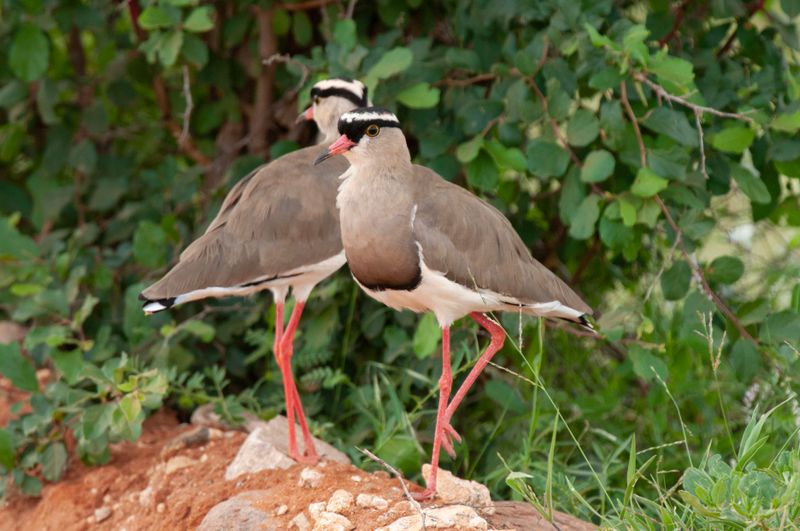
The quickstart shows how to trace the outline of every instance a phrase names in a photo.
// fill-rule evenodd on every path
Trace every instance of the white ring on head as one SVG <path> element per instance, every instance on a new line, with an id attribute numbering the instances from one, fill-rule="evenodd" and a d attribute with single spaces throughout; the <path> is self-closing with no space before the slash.
<path id="1" fill-rule="evenodd" d="M 371 121 L 380 120 L 394 122 L 399 124 L 399 121 L 395 115 L 389 112 L 371 112 L 348 112 L 342 115 L 341 119 L 348 123 L 351 123 L 355 121 Z"/>
<path id="2" fill-rule="evenodd" d="M 359 98 L 363 98 L 365 88 L 364 84 L 357 80 L 349 81 L 341 79 L 327 79 L 316 83 L 313 87 L 320 90 L 337 89 L 345 90 L 353 93 Z"/>

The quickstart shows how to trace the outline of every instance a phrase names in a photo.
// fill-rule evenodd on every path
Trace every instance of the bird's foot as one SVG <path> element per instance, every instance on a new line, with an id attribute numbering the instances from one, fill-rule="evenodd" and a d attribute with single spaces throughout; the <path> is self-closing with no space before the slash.
<path id="1" fill-rule="evenodd" d="M 459 443 L 462 441 L 460 434 L 453 428 L 448 419 L 446 419 L 441 429 L 442 443 L 441 441 L 442 446 L 451 458 L 455 459 L 456 455 L 453 442 L 454 440 Z"/>
<path id="2" fill-rule="evenodd" d="M 412 492 L 411 495 L 412 498 L 417 501 L 429 501 L 433 499 L 436 495 L 436 489 L 429 487 L 420 492 Z"/>
<path id="3" fill-rule="evenodd" d="M 320 458 L 316 451 L 310 452 L 307 451 L 301 454 L 295 450 L 294 452 L 290 451 L 290 457 L 297 462 L 302 464 L 309 465 L 315 465 L 319 462 Z"/>

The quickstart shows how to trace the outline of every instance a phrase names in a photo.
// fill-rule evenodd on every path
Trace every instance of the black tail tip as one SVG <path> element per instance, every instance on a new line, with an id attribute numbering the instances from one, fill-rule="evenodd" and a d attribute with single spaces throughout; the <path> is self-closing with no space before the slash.
<path id="1" fill-rule="evenodd" d="M 160 299 L 148 299 L 140 294 L 139 298 L 144 301 L 143 310 L 145 314 L 151 314 L 166 310 L 172 307 L 175 303 L 175 297 Z"/>
<path id="2" fill-rule="evenodd" d="M 581 327 L 599 336 L 599 334 L 597 330 L 591 322 L 587 319 L 586 314 L 579 316 L 578 321 Z"/>

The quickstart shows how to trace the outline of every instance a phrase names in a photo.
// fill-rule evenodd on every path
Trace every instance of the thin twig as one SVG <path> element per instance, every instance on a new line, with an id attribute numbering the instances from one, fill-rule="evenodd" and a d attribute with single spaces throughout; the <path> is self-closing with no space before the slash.
<path id="1" fill-rule="evenodd" d="M 694 113 L 696 126 L 698 130 L 699 143 L 700 159 L 700 169 L 702 174 L 707 181 L 709 178 L 706 166 L 706 159 L 704 147 L 704 133 L 701 122 L 702 112 L 696 109 L 695 108 Z"/>
<path id="2" fill-rule="evenodd" d="M 672 27 L 668 33 L 658 41 L 660 47 L 666 44 L 674 38 L 686 14 L 686 8 L 691 1 L 692 0 L 684 0 L 676 7 L 674 12 L 675 16 Z"/>
<path id="3" fill-rule="evenodd" d="M 400 483 L 406 497 L 417 511 L 420 516 L 422 529 L 426 531 L 426 524 L 425 526 L 426 519 L 424 511 L 418 501 L 414 499 L 407 487 L 401 473 L 396 469 L 370 451 L 369 450 L 356 447 L 356 449 L 372 460 L 381 465 L 397 477 Z"/>
<path id="4" fill-rule="evenodd" d="M 357 3 L 357 0 L 349 0 L 344 16 L 344 19 L 348 20 L 353 18 L 354 12 L 355 7 Z"/>
<path id="5" fill-rule="evenodd" d="M 736 37 L 738 30 L 738 23 L 734 22 L 735 27 L 724 43 L 715 54 L 716 58 L 718 59 L 730 49 Z M 746 16 L 744 20 L 745 22 L 751 18 L 755 13 L 763 9 L 766 0 L 756 0 L 748 4 Z"/>
<path id="6" fill-rule="evenodd" d="M 180 137 L 179 138 L 179 143 L 182 143 L 189 139 L 190 131 L 189 132 L 191 118 L 191 114 L 193 109 L 193 100 L 191 92 L 190 75 L 189 68 L 187 65 L 183 65 L 183 93 L 185 101 L 185 107 L 183 115 L 183 125 Z"/>
<path id="7" fill-rule="evenodd" d="M 678 245 L 681 241 L 680 234 L 677 234 L 674 242 L 670 250 L 670 252 L 666 260 L 663 260 L 660 268 L 653 280 L 647 291 L 643 302 L 646 303 L 649 299 L 657 283 L 659 282 L 660 278 L 665 270 L 667 264 L 672 262 L 673 257 Z"/>
<path id="8" fill-rule="evenodd" d="M 460 79 L 446 78 L 434 83 L 434 86 L 445 86 L 462 87 L 493 80 L 497 77 L 492 73 L 482 73 L 466 78 Z"/>
<path id="9" fill-rule="evenodd" d="M 302 73 L 302 77 L 293 90 L 293 94 L 297 94 L 305 84 L 310 74 L 310 70 L 308 66 L 294 58 L 289 54 L 284 54 L 276 53 L 262 60 L 262 63 L 266 66 L 270 66 L 274 63 L 277 62 L 285 64 L 293 64 L 299 67 Z"/>
<path id="10" fill-rule="evenodd" d="M 694 277 L 698 280 L 707 296 L 728 319 L 734 324 L 741 336 L 758 346 L 758 341 L 751 335 L 741 323 L 738 318 L 725 304 L 722 300 L 711 288 L 700 266 L 689 254 L 684 244 L 681 230 L 673 218 L 665 204 L 657 193 L 654 198 L 675 234 L 676 242 L 692 271 Z M 750 118 L 742 115 L 727 113 L 706 107 L 693 104 L 679 97 L 671 95 L 658 85 L 649 80 L 646 76 L 636 73 L 635 77 L 649 86 L 663 97 L 669 101 L 674 101 L 690 108 L 695 112 L 707 112 L 718 116 L 729 117 L 751 122 Z M 620 85 L 622 103 L 635 130 L 640 153 L 641 163 L 643 169 L 647 167 L 646 151 L 641 133 L 639 129 L 637 120 L 628 100 L 626 87 L 624 81 Z"/>
<path id="11" fill-rule="evenodd" d="M 674 102 L 684 106 L 696 112 L 706 113 L 721 117 L 739 120 L 747 122 L 751 124 L 755 123 L 753 119 L 741 113 L 733 113 L 722 111 L 709 107 L 692 103 L 684 98 L 672 94 L 668 92 L 660 85 L 649 79 L 645 73 L 637 72 L 632 75 L 636 80 L 643 83 L 649 87 L 660 97 L 668 101 Z"/>

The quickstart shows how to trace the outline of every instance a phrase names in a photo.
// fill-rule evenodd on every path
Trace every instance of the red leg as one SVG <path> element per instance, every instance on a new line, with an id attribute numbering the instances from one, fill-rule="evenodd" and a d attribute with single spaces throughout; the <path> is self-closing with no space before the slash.
<path id="1" fill-rule="evenodd" d="M 290 456 L 297 461 L 314 464 L 319 460 L 307 423 L 297 389 L 294 380 L 291 367 L 291 358 L 293 354 L 293 341 L 296 330 L 305 305 L 304 301 L 297 301 L 282 338 L 280 347 L 284 368 L 284 381 L 289 387 L 289 392 L 293 393 L 293 411 L 289 419 L 289 446 Z M 298 453 L 296 445 L 294 417 L 296 411 L 305 446 L 305 450 L 302 456 Z"/>
<path id="2" fill-rule="evenodd" d="M 471 387 L 494 355 L 502 348 L 505 338 L 505 330 L 499 325 L 482 314 L 474 312 L 469 315 L 479 324 L 491 334 L 491 342 L 476 363 L 446 409 L 444 423 L 442 430 L 445 437 L 443 444 L 450 455 L 454 455 L 451 437 L 460 442 L 461 438 L 450 424 L 451 418 Z"/>
<path id="3" fill-rule="evenodd" d="M 299 402 L 299 396 L 295 387 L 287 385 L 287 381 L 285 377 L 283 363 L 283 357 L 281 351 L 281 342 L 284 335 L 284 303 L 280 302 L 276 304 L 276 310 L 275 337 L 273 347 L 274 355 L 284 381 L 284 388 L 287 418 L 294 418 L 297 405 Z M 294 434 L 292 433 L 289 438 L 292 439 Z M 291 431 L 293 431 L 293 423 L 291 426 Z"/>
<path id="4" fill-rule="evenodd" d="M 443 442 L 442 438 L 444 434 L 444 427 L 447 423 L 445 418 L 447 405 L 452 387 L 452 372 L 450 360 L 450 328 L 445 326 L 442 330 L 442 372 L 439 382 L 439 393 L 440 393 L 431 463 L 431 469 L 427 484 L 426 489 L 420 493 L 416 493 L 413 495 L 415 499 L 420 500 L 430 499 L 434 497 L 436 493 L 436 484 L 440 450 Z"/>

